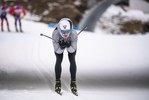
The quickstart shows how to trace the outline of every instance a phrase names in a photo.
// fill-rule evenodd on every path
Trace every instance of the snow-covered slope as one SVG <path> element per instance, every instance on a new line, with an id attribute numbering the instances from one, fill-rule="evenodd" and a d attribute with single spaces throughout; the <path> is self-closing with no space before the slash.
<path id="1" fill-rule="evenodd" d="M 50 39 L 40 36 L 40 32 L 41 33 L 51 36 L 54 29 L 53 28 L 49 28 L 46 24 L 22 20 L 22 24 L 24 33 L 15 32 L 14 25 L 14 19 L 9 16 L 8 15 L 9 19 L 11 32 L 7 32 L 5 26 L 5 32 L 0 32 L 0 96 L 1 100 L 89 100 L 94 99 L 111 100 L 148 100 L 149 98 L 149 61 L 149 35 L 100 35 L 104 32 L 101 30 L 95 32 L 97 33 L 92 33 L 84 31 L 79 36 L 77 53 L 76 57 L 77 65 L 77 83 L 79 96 L 77 97 L 70 93 L 70 82 L 69 63 L 67 55 L 67 52 L 64 52 L 64 57 L 62 65 L 62 88 L 63 96 L 60 96 L 54 92 L 55 78 L 54 69 L 55 61 L 55 57 L 53 49 L 52 41 Z"/>
<path id="2" fill-rule="evenodd" d="M 126 8 L 128 9 L 124 8 L 128 11 L 124 11 L 121 7 L 117 6 L 111 5 L 105 12 L 101 17 L 99 20 L 99 21 L 96 26 L 97 27 L 95 31 L 97 30 L 98 32 L 98 28 L 102 29 L 106 31 L 106 34 L 110 33 L 111 35 L 111 33 L 116 34 L 114 33 L 118 34 L 116 33 L 123 34 L 128 34 L 133 33 L 129 30 L 133 30 L 135 34 L 140 33 L 138 32 L 142 32 L 142 30 L 135 28 L 135 25 L 136 26 L 140 27 L 139 26 L 139 25 L 138 24 L 134 24 L 134 27 L 133 27 L 129 26 L 129 24 L 125 25 L 124 23 L 131 22 L 140 22 L 141 24 L 148 23 L 149 21 L 149 14 L 147 13 L 142 12 L 144 11 L 134 9 Z M 123 31 L 124 27 L 125 27 L 127 31 L 125 32 Z M 140 26 L 141 28 L 142 27 L 144 26 Z M 129 29 L 130 28 L 132 29 Z"/>

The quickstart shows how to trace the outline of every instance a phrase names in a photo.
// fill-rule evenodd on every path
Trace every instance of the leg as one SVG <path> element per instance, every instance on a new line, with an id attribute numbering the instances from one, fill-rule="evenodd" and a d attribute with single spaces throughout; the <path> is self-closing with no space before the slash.
<path id="1" fill-rule="evenodd" d="M 71 84 L 70 85 L 72 93 L 76 95 L 77 96 L 78 96 L 77 92 L 76 79 L 76 72 L 77 66 L 76 68 L 76 63 L 75 59 L 76 51 L 73 53 L 68 53 L 70 63 L 70 67 L 71 79 Z"/>
<path id="2" fill-rule="evenodd" d="M 1 17 L 1 31 L 4 31 L 3 26 L 3 19 L 5 19 Z"/>
<path id="3" fill-rule="evenodd" d="M 18 18 L 19 17 L 15 16 L 15 26 L 17 33 L 18 31 L 17 26 L 17 22 Z"/>
<path id="4" fill-rule="evenodd" d="M 22 32 L 22 28 L 21 21 L 20 15 L 18 20 L 19 20 L 20 31 Z"/>
<path id="5" fill-rule="evenodd" d="M 55 53 L 56 57 L 55 71 L 56 79 L 55 92 L 56 92 L 61 95 L 61 80 L 60 82 L 61 74 L 61 65 L 63 58 L 63 54 L 64 53 L 60 54 Z"/>
<path id="6" fill-rule="evenodd" d="M 60 54 L 55 53 L 56 57 L 55 71 L 56 79 L 56 80 L 60 80 L 61 76 L 61 65 L 63 58 L 63 54 L 64 53 Z"/>
<path id="7" fill-rule="evenodd" d="M 5 18 L 7 24 L 7 28 L 10 33 L 9 24 L 7 18 Z"/>
<path id="8" fill-rule="evenodd" d="M 74 79 L 75 81 L 76 77 L 76 72 L 77 66 L 76 68 L 76 63 L 75 59 L 76 51 L 73 53 L 68 53 L 69 60 L 70 64 L 70 69 L 71 79 Z"/>

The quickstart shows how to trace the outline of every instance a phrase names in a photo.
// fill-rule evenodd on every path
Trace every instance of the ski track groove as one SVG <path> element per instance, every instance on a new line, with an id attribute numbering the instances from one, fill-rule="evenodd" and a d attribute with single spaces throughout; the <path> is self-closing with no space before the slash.
<path id="1" fill-rule="evenodd" d="M 34 47 L 35 49 L 34 45 L 35 46 L 33 41 L 35 41 L 35 39 L 31 38 L 30 39 L 30 43 L 28 47 L 28 50 L 26 51 L 26 55 L 25 55 L 27 60 L 29 60 L 26 62 L 30 63 L 27 65 L 31 65 L 29 66 L 33 67 L 32 71 L 33 69 L 32 73 L 36 76 L 37 80 L 38 80 L 42 83 L 39 84 L 44 83 L 43 86 L 45 87 L 46 86 L 45 82 L 46 83 L 43 75 L 40 70 L 36 67 L 37 65 L 35 61 L 34 60 L 34 54 L 35 56 Z M 35 72 L 36 72 L 36 73 L 35 74 Z M 49 88 L 49 90 L 50 90 L 50 89 Z"/>
<path id="2" fill-rule="evenodd" d="M 53 73 L 52 72 L 49 68 L 51 67 L 49 66 L 48 66 L 42 61 L 42 57 L 39 55 L 42 53 L 40 48 L 41 48 L 42 43 L 41 45 L 41 39 L 39 39 L 38 42 L 37 47 L 38 51 L 37 56 L 39 63 L 40 61 L 41 66 L 43 66 L 42 69 L 43 70 L 45 71 L 41 73 L 44 75 L 44 76 L 48 85 L 53 92 L 54 88 L 54 78 L 52 78 L 52 74 L 55 74 Z M 40 66 L 39 68 L 41 68 Z M 52 81 L 53 81 L 53 82 L 52 83 Z"/>
<path id="3" fill-rule="evenodd" d="M 34 56 L 35 58 L 37 55 L 35 51 L 39 52 L 38 51 L 36 47 L 36 44 L 37 40 L 35 37 L 33 40 L 32 38 L 32 41 L 36 41 L 36 42 L 32 42 L 32 44 L 30 50 L 30 56 L 33 67 L 38 71 L 40 75 L 38 75 L 38 78 L 40 78 L 42 82 L 43 80 L 46 86 L 47 85 L 47 81 L 44 76 L 44 75 L 39 67 L 37 67 L 41 64 L 37 64 L 39 63 L 35 60 Z"/>

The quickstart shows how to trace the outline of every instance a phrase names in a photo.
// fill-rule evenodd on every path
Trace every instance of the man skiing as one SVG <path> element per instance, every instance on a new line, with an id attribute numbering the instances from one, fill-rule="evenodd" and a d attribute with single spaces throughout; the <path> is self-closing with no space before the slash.
<path id="1" fill-rule="evenodd" d="M 76 65 L 75 58 L 77 47 L 78 36 L 76 31 L 73 28 L 73 24 L 71 20 L 67 18 L 62 18 L 57 25 L 57 26 L 53 32 L 52 35 L 52 40 L 53 44 L 56 57 L 55 71 L 56 79 L 55 91 L 59 94 L 61 94 L 61 65 L 63 58 L 63 53 L 65 49 L 67 50 L 68 54 L 68 56 L 70 64 L 71 83 L 70 84 L 71 90 L 73 94 L 77 95 L 76 78 L 76 67 L 77 69 Z"/>
<path id="2" fill-rule="evenodd" d="M 21 21 L 22 17 L 24 20 L 26 13 L 26 12 L 24 8 L 22 8 L 24 7 L 20 5 L 22 4 L 17 4 L 17 5 L 13 7 L 10 11 L 10 13 L 15 19 L 15 27 L 17 32 L 18 32 L 17 25 L 17 21 L 19 21 L 20 31 L 23 32 L 22 30 Z M 20 15 L 23 13 L 23 16 Z"/>
<path id="3" fill-rule="evenodd" d="M 7 24 L 7 28 L 10 33 L 9 24 L 9 23 L 6 16 L 7 16 L 7 14 L 9 11 L 10 10 L 6 3 L 5 3 L 1 9 L 0 7 L 0 11 L 1 25 L 1 31 L 3 32 L 4 31 L 3 26 L 3 24 L 4 18 Z"/>

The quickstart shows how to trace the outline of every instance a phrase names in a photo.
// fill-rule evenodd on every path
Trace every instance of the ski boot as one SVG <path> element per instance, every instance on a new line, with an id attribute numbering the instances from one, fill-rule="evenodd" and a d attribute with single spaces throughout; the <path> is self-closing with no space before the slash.
<path id="1" fill-rule="evenodd" d="M 23 32 L 21 28 L 20 32 Z"/>
<path id="2" fill-rule="evenodd" d="M 4 32 L 3 26 L 1 29 L 2 32 Z"/>
<path id="3" fill-rule="evenodd" d="M 77 80 L 73 79 L 72 78 L 70 86 L 71 90 L 71 91 L 74 95 L 78 96 L 77 90 L 76 81 Z"/>
<path id="4" fill-rule="evenodd" d="M 8 27 L 8 32 L 10 32 L 10 29 Z"/>
<path id="5" fill-rule="evenodd" d="M 16 27 L 16 32 L 18 32 L 18 29 Z"/>
<path id="6" fill-rule="evenodd" d="M 20 28 L 20 32 L 23 32 L 22 29 L 23 28 Z"/>
<path id="7" fill-rule="evenodd" d="M 57 93 L 61 95 L 62 95 L 61 90 L 61 81 L 60 80 L 56 80 L 55 91 Z"/>

